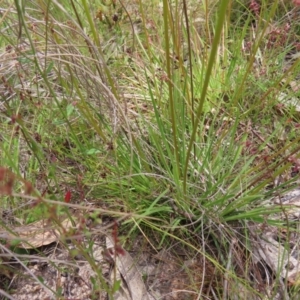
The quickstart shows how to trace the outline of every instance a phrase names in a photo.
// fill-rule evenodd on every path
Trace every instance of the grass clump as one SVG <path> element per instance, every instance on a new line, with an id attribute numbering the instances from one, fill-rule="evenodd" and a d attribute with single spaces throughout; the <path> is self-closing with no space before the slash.
<path id="1" fill-rule="evenodd" d="M 85 1 L 65 1 L 27 1 L 24 7 L 19 3 L 6 2 L 2 12 L 1 33 L 1 128 L 1 206 L 24 224 L 44 219 L 53 219 L 60 225 L 62 213 L 72 219 L 73 211 L 90 209 L 122 220 L 121 230 L 131 245 L 132 237 L 143 236 L 156 251 L 179 243 L 189 255 L 200 257 L 203 276 L 199 279 L 191 269 L 189 289 L 196 299 L 239 299 L 274 296 L 279 290 L 292 299 L 296 299 L 288 276 L 285 283 L 274 283 L 272 294 L 268 290 L 271 283 L 262 278 L 269 272 L 259 269 L 254 250 L 255 230 L 274 226 L 274 230 L 298 233 L 284 206 L 271 200 L 296 186 L 299 166 L 299 114 L 297 105 L 299 29 L 297 23 L 297 3 L 242 1 L 206 1 L 198 3 L 192 1 L 158 2 L 97 1 L 91 5 Z M 115 284 L 110 290 L 98 271 L 100 285 L 112 295 L 117 289 Z M 290 252 L 288 243 L 284 243 L 285 251 Z M 86 259 L 96 268 L 89 255 Z M 212 282 L 205 281 L 205 274 Z"/>

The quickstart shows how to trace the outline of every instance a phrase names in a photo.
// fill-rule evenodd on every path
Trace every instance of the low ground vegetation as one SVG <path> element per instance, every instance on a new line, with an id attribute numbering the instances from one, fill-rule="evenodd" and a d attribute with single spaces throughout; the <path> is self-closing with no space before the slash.
<path id="1" fill-rule="evenodd" d="M 299 99 L 300 3 L 293 1 L 121 1 L 15 1 L 1 2 L 0 15 L 0 112 L 1 126 L 0 191 L 1 195 L 0 262 L 0 298 L 9 299 L 33 299 L 34 290 L 45 299 L 155 299 L 299 299 L 299 230 L 298 225 L 300 112 Z M 58 274 L 68 274 L 68 285 L 57 278 Z"/>

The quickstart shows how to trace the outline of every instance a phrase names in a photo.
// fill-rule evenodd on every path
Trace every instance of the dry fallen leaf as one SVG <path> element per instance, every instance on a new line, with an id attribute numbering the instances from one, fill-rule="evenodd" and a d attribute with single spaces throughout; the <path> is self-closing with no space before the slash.
<path id="1" fill-rule="evenodd" d="M 112 237 L 106 237 L 106 244 L 107 248 L 112 257 L 110 258 L 114 260 L 116 270 L 115 275 L 113 270 L 110 277 L 112 282 L 116 280 L 120 280 L 121 284 L 119 289 L 114 295 L 114 300 L 150 300 L 152 297 L 148 293 L 145 285 L 142 279 L 142 276 L 137 268 L 136 263 L 127 251 L 124 250 L 124 255 L 114 255 L 114 243 Z"/>
<path id="2" fill-rule="evenodd" d="M 48 220 L 42 220 L 31 223 L 27 225 L 14 228 L 13 230 L 9 232 L 3 228 L 0 232 L 0 237 L 10 242 L 17 243 L 17 247 L 20 248 L 29 249 L 38 248 L 42 246 L 48 245 L 54 242 L 59 240 L 62 234 L 62 230 L 67 231 L 73 227 L 70 219 L 65 219 L 67 220 L 62 221 L 60 226 Z"/>
<path id="3" fill-rule="evenodd" d="M 286 278 L 290 285 L 295 285 L 299 284 L 300 266 L 300 262 L 291 255 L 280 243 L 273 239 L 272 234 L 269 232 L 265 233 L 262 233 L 261 236 L 257 236 L 256 241 L 253 241 L 253 248 L 255 256 L 258 260 L 262 259 L 272 270 L 274 274 L 279 274 L 281 278 Z"/>

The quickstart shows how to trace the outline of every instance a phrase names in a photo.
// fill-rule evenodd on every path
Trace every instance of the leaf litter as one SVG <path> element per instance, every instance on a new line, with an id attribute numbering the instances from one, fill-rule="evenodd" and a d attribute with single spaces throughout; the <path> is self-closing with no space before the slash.
<path id="1" fill-rule="evenodd" d="M 0 236 L 2 240 L 6 240 L 6 246 L 12 241 L 18 240 L 17 246 L 13 247 L 14 252 L 8 247 L 1 245 L 1 258 L 9 258 L 1 261 L 1 265 L 10 265 L 14 266 L 14 272 L 5 276 L 9 280 L 10 296 L 15 300 L 36 299 L 109 299 L 124 300 L 153 299 L 180 300 L 197 298 L 196 292 L 191 290 L 192 281 L 202 281 L 201 277 L 203 272 L 197 273 L 201 268 L 200 260 L 194 260 L 178 259 L 178 255 L 164 249 L 156 254 L 147 248 L 141 252 L 141 236 L 129 252 L 124 249 L 119 252 L 112 229 L 112 236 L 107 229 L 91 229 L 92 236 L 84 239 L 83 243 L 91 256 L 96 265 L 91 264 L 85 255 L 77 249 L 76 235 L 66 234 L 76 228 L 69 219 L 64 219 L 59 226 L 48 221 L 41 221 L 15 228 L 12 233 L 0 227 Z M 96 278 L 101 274 L 110 288 L 117 287 L 111 299 L 105 290 L 100 288 Z M 187 269 L 194 269 L 193 279 L 189 278 Z"/>

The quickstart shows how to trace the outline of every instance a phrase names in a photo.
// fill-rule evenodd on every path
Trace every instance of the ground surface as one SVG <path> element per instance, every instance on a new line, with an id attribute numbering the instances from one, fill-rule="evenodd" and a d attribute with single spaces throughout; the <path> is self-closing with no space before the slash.
<path id="1" fill-rule="evenodd" d="M 80 226 L 86 226 L 92 234 L 89 239 L 70 234 L 74 228 L 69 222 L 62 222 L 67 233 L 68 239 L 63 238 L 60 230 L 46 223 L 38 223 L 14 229 L 31 244 L 37 246 L 36 250 L 32 250 L 30 244 L 22 244 L 23 253 L 1 263 L 7 267 L 11 267 L 1 278 L 1 283 L 9 286 L 12 298 L 17 300 L 34 299 L 53 299 L 55 293 L 61 295 L 60 299 L 110 299 L 106 291 L 99 289 L 101 283 L 97 283 L 97 271 L 101 273 L 108 284 L 113 285 L 115 273 L 117 278 L 121 279 L 121 287 L 112 299 L 158 299 L 173 300 L 198 299 L 198 294 L 200 290 L 205 294 L 209 295 L 209 286 L 214 283 L 218 271 L 209 260 L 204 261 L 198 254 L 191 258 L 184 247 L 176 244 L 168 248 L 163 248 L 159 251 L 154 251 L 142 236 L 138 236 L 128 251 L 124 250 L 115 256 L 116 247 L 110 234 L 114 223 L 110 221 L 104 221 L 101 226 L 88 220 Z M 252 235 L 254 254 L 256 261 L 251 271 L 253 278 L 252 286 L 273 299 L 288 299 L 282 282 L 282 288 L 277 291 L 272 289 L 277 268 L 280 261 L 287 266 L 277 279 L 283 282 L 287 280 L 291 286 L 297 286 L 300 274 L 299 252 L 298 248 L 299 234 L 295 232 L 289 234 L 280 231 L 275 227 L 250 223 L 248 229 Z M 287 207 L 285 214 L 278 215 L 277 218 L 294 220 L 299 217 L 299 206 L 300 190 L 296 189 L 279 198 L 274 198 L 273 203 Z M 240 287 L 239 293 L 247 295 L 247 299 L 260 299 Z M 293 250 L 290 254 L 283 251 L 284 246 L 288 240 Z M 8 236 L 9 232 L 1 230 L 0 236 Z M 85 247 L 87 256 L 80 254 Z M 237 245 L 233 243 L 235 251 L 239 251 Z M 244 265 L 242 259 L 235 264 Z M 294 209 L 289 209 L 291 204 L 295 205 Z M 90 264 L 90 256 L 95 265 Z M 2 249 L 2 254 L 9 254 Z"/>

